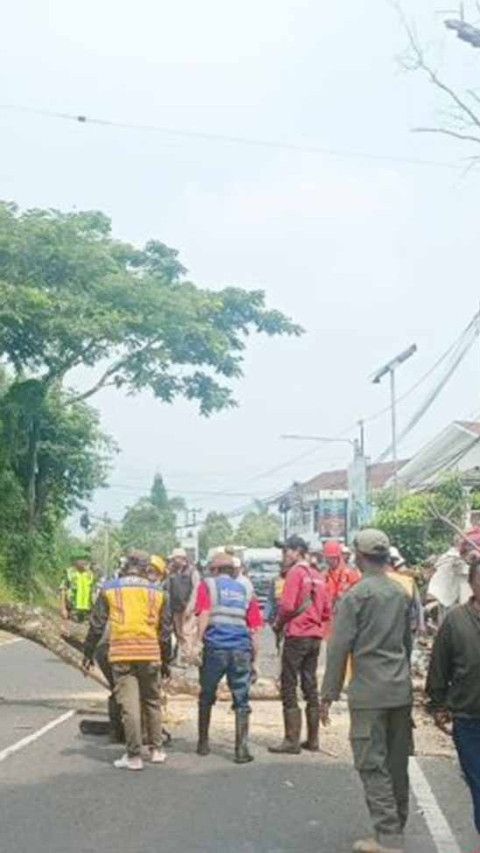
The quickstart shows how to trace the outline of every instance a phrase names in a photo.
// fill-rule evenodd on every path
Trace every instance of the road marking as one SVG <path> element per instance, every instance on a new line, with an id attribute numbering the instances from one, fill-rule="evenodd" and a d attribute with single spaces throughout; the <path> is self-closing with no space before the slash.
<path id="1" fill-rule="evenodd" d="M 76 711 L 74 710 L 70 710 L 52 721 L 40 729 L 15 743 L 0 752 L 0 762 L 4 761 L 9 756 L 23 749 L 43 736 L 75 715 Z"/>
<path id="2" fill-rule="evenodd" d="M 438 853 L 461 853 L 460 849 L 450 826 L 444 814 L 441 809 L 429 783 L 416 758 L 410 758 L 409 772 L 415 797 L 422 812 L 433 840 L 437 849 Z"/>
<path id="3" fill-rule="evenodd" d="M 25 639 L 21 637 L 20 638 L 19 637 L 10 639 L 5 640 L 1 640 L 0 638 L 0 649 L 5 646 L 7 646 L 16 643 L 22 642 Z"/>

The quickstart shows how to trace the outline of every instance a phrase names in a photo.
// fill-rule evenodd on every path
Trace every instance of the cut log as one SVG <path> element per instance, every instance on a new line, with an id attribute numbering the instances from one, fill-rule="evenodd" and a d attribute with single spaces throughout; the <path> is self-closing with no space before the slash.
<path id="1" fill-rule="evenodd" d="M 33 642 L 47 649 L 67 664 L 82 672 L 82 654 L 62 637 L 61 620 L 53 615 L 47 613 L 40 608 L 33 608 L 24 604 L 0 604 L 0 629 L 4 630 Z M 108 684 L 104 679 L 95 669 L 91 669 L 87 675 L 109 691 Z"/>

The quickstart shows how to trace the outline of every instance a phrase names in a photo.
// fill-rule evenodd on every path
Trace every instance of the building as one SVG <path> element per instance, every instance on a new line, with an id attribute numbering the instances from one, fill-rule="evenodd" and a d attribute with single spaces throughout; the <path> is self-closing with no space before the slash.
<path id="1" fill-rule="evenodd" d="M 398 473 L 398 481 L 400 488 L 410 491 L 418 491 L 434 487 L 447 472 L 457 472 L 461 474 L 466 486 L 473 486 L 478 487 L 480 483 L 480 422 L 472 421 L 455 421 L 419 451 Z"/>

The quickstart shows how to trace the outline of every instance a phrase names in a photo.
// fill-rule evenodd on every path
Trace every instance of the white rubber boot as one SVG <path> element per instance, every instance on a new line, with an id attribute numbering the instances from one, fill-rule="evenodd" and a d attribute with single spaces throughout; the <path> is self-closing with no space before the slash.
<path id="1" fill-rule="evenodd" d="M 131 757 L 125 754 L 119 759 L 113 762 L 116 769 L 123 769 L 133 771 L 143 771 L 143 762 L 141 756 L 133 756 Z"/>

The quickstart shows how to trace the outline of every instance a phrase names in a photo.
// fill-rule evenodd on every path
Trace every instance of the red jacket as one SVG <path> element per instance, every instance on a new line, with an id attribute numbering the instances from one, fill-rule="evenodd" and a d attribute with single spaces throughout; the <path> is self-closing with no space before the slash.
<path id="1" fill-rule="evenodd" d="M 285 637 L 308 637 L 323 638 L 328 632 L 328 628 L 331 616 L 331 607 L 330 596 L 323 576 L 306 562 L 300 562 L 288 569 L 278 612 L 278 620 L 280 624 L 285 624 Z M 290 619 L 290 617 L 302 604 L 310 593 L 313 602 L 300 614 Z"/>

